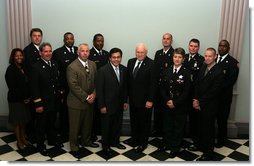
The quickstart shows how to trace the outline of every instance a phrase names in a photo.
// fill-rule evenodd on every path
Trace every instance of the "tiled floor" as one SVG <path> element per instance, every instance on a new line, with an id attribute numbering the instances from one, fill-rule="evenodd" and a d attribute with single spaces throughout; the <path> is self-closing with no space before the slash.
<path id="1" fill-rule="evenodd" d="M 65 142 L 63 149 L 58 149 L 51 146 L 46 147 L 49 149 L 50 157 L 46 157 L 41 155 L 37 152 L 35 148 L 30 148 L 23 151 L 17 150 L 17 148 L 14 134 L 9 132 L 0 132 L 0 160 L 3 161 L 169 161 L 194 161 L 202 154 L 199 151 L 195 152 L 191 152 L 185 149 L 182 149 L 178 156 L 173 159 L 168 158 L 169 151 L 161 152 L 157 150 L 160 143 L 160 138 L 150 138 L 148 148 L 142 153 L 136 153 L 130 145 L 124 144 L 127 148 L 125 150 L 121 150 L 114 148 L 112 148 L 114 151 L 113 155 L 109 157 L 104 155 L 102 152 L 101 147 L 97 148 L 81 148 L 83 156 L 79 159 L 77 159 L 70 154 L 69 142 Z M 229 139 L 224 147 L 219 149 L 215 149 L 214 161 L 249 161 L 249 139 Z M 122 135 L 121 142 L 130 138 Z M 185 139 L 184 144 L 189 145 L 189 139 Z"/>

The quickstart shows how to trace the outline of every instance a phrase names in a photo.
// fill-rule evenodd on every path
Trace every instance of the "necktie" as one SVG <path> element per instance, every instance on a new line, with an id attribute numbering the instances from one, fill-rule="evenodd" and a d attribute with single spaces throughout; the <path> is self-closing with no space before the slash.
<path id="1" fill-rule="evenodd" d="M 220 56 L 218 62 L 216 63 L 220 63 L 222 60 L 222 56 Z"/>
<path id="2" fill-rule="evenodd" d="M 138 62 L 138 64 L 135 68 L 133 72 L 133 76 L 135 80 L 136 77 L 138 72 L 141 62 Z"/>
<path id="3" fill-rule="evenodd" d="M 70 48 L 70 53 L 73 54 L 72 48 Z"/>
<path id="4" fill-rule="evenodd" d="M 89 69 L 87 64 L 86 63 L 85 68 L 86 71 L 89 75 Z"/>
<path id="5" fill-rule="evenodd" d="M 118 81 L 120 82 L 120 78 L 119 69 L 118 67 L 115 67 L 115 70 Z"/>
<path id="6" fill-rule="evenodd" d="M 177 69 L 175 69 L 174 72 L 175 75 L 177 73 Z"/>
<path id="7" fill-rule="evenodd" d="M 47 63 L 51 68 L 51 62 L 49 61 L 47 61 Z"/>
<path id="8" fill-rule="evenodd" d="M 102 54 L 102 52 L 100 51 L 98 53 L 100 57 Z"/>
<path id="9" fill-rule="evenodd" d="M 190 62 L 193 58 L 193 56 L 191 55 L 189 55 L 189 60 Z"/>

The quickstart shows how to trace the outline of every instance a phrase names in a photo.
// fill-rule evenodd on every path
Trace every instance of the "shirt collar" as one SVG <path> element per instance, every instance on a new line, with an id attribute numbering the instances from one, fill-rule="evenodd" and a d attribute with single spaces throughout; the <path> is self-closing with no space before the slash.
<path id="1" fill-rule="evenodd" d="M 88 68 L 88 60 L 85 61 L 81 60 L 78 56 L 78 59 L 85 68 L 87 66 Z"/>

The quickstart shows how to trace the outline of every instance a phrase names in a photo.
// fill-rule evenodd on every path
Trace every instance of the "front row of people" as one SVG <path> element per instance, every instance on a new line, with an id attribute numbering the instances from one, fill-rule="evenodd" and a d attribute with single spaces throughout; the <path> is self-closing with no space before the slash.
<path id="1" fill-rule="evenodd" d="M 122 121 L 123 111 L 128 108 L 127 99 L 129 97 L 130 116 L 131 126 L 131 142 L 137 153 L 144 151 L 148 145 L 148 141 L 151 125 L 151 120 L 154 97 L 158 90 L 161 94 L 164 105 L 163 112 L 163 143 L 159 150 L 170 150 L 169 158 L 175 158 L 179 152 L 183 138 L 186 118 L 188 110 L 187 105 L 192 83 L 191 73 L 183 65 L 185 54 L 184 48 L 175 48 L 173 55 L 173 65 L 164 70 L 160 79 L 160 88 L 156 86 L 156 76 L 154 66 L 154 62 L 147 55 L 147 48 L 143 43 L 136 46 L 136 58 L 130 59 L 128 62 L 127 68 L 121 65 L 122 55 L 122 51 L 118 48 L 111 48 L 109 55 L 109 63 L 102 67 L 97 71 L 95 63 L 88 59 L 89 53 L 89 46 L 86 44 L 81 44 L 77 49 L 78 58 L 67 67 L 66 76 L 69 87 L 69 93 L 67 97 L 67 101 L 69 116 L 69 137 L 71 153 L 74 157 L 80 158 L 79 146 L 99 147 L 99 145 L 91 141 L 91 134 L 93 119 L 93 105 L 96 98 L 98 101 L 98 107 L 100 111 L 101 124 L 102 146 L 103 150 L 106 155 L 111 155 L 112 151 L 111 147 L 115 147 L 119 149 L 127 148 L 119 142 Z M 8 95 L 8 100 L 12 111 L 22 108 L 23 113 L 26 111 L 27 103 L 31 100 L 34 104 L 37 118 L 36 125 L 37 148 L 42 155 L 49 155 L 44 142 L 46 136 L 49 145 L 53 145 L 59 148 L 63 147 L 63 144 L 57 140 L 55 127 L 56 113 L 56 101 L 61 91 L 61 87 L 58 82 L 59 78 L 58 67 L 54 60 L 51 60 L 52 54 L 52 46 L 48 43 L 43 43 L 40 47 L 40 51 L 41 59 L 33 65 L 33 69 L 31 70 L 30 85 L 32 98 L 30 99 L 27 94 L 18 91 L 28 89 L 28 82 L 24 74 L 23 63 L 24 56 L 21 49 L 12 53 L 10 64 L 6 73 L 6 79 L 9 90 Z M 212 160 L 212 156 L 214 145 L 214 125 L 219 95 L 224 77 L 222 71 L 216 62 L 217 55 L 216 50 L 212 48 L 208 48 L 205 52 L 204 63 L 197 76 L 195 84 L 195 90 L 193 100 L 193 107 L 198 110 L 197 147 L 204 154 L 197 160 Z M 24 129 L 24 125 L 28 120 L 26 115 L 21 122 L 17 120 L 10 121 L 16 124 L 15 132 L 18 142 L 18 148 L 23 149 L 28 144 L 25 140 Z M 14 77 L 13 71 L 17 76 Z"/>

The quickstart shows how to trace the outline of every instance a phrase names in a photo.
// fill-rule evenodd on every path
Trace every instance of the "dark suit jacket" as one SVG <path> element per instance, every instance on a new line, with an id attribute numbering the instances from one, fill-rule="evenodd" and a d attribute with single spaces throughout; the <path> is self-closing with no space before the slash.
<path id="1" fill-rule="evenodd" d="M 155 66 L 155 71 L 156 69 L 155 73 L 157 74 L 155 74 L 157 78 L 155 78 L 159 81 L 157 82 L 160 83 L 163 71 L 167 68 L 171 66 L 172 64 L 173 66 L 173 55 L 174 49 L 171 47 L 168 51 L 166 55 L 163 55 L 163 49 L 161 49 L 157 51 L 156 52 L 154 60 Z"/>
<path id="2" fill-rule="evenodd" d="M 96 90 L 97 94 L 98 102 L 98 108 L 100 109 L 104 107 L 106 107 L 109 114 L 115 113 L 116 111 L 120 111 L 119 109 L 123 110 L 123 104 L 128 101 L 127 100 L 127 68 L 124 66 L 120 64 L 119 66 L 120 76 L 120 83 L 118 82 L 117 77 L 111 63 L 108 63 L 102 67 L 98 70 Z"/>
<path id="3" fill-rule="evenodd" d="M 78 47 L 74 46 L 74 54 L 71 54 L 68 49 L 67 49 L 65 45 L 57 49 L 53 52 L 52 59 L 56 61 L 58 63 L 60 75 L 60 82 L 62 89 L 63 90 L 68 93 L 68 85 L 66 77 L 66 72 L 67 66 L 71 63 L 78 57 L 77 53 Z"/>
<path id="4" fill-rule="evenodd" d="M 200 105 L 201 109 L 206 108 L 207 108 L 211 111 L 216 111 L 216 109 L 212 109 L 217 107 L 219 96 L 221 92 L 224 79 L 222 71 L 220 67 L 216 64 L 211 68 L 205 76 L 204 76 L 207 66 L 205 63 L 200 70 L 199 74 L 198 74 L 195 86 L 195 91 L 194 98 L 198 100 L 199 100 Z"/>
<path id="5" fill-rule="evenodd" d="M 130 59 L 127 66 L 128 72 L 128 84 L 129 100 L 130 104 L 134 105 L 134 106 L 143 108 L 144 107 L 146 102 L 149 101 L 153 102 L 154 101 L 155 89 L 156 80 L 155 79 L 154 68 L 154 64 L 153 60 L 148 57 L 146 57 L 143 61 L 140 67 L 136 77 L 134 80 L 133 76 L 133 72 L 137 58 Z"/>
<path id="6" fill-rule="evenodd" d="M 29 98 L 29 91 L 28 78 L 26 72 L 26 70 L 25 69 L 23 74 L 14 63 L 8 66 L 8 67 L 5 74 L 5 79 L 9 90 L 8 91 L 8 102 L 23 102 L 24 100 Z"/>
<path id="7" fill-rule="evenodd" d="M 163 73 L 160 91 L 162 96 L 163 104 L 167 110 L 168 109 L 169 109 L 167 105 L 166 106 L 167 101 L 172 100 L 174 105 L 177 109 L 180 108 L 185 108 L 186 106 L 186 101 L 187 101 L 190 90 L 191 81 L 190 74 L 189 70 L 182 66 L 176 74 L 173 74 L 173 64 L 170 68 L 166 69 Z M 187 111 L 184 109 L 182 109 L 182 111 Z"/>
<path id="8" fill-rule="evenodd" d="M 189 62 L 189 58 L 190 54 L 186 54 L 185 56 L 184 65 L 191 73 L 191 77 L 193 81 L 195 81 L 197 77 L 197 75 L 200 69 L 204 62 L 204 57 L 197 53 Z"/>
<path id="9" fill-rule="evenodd" d="M 69 93 L 67 97 L 67 103 L 68 107 L 75 109 L 84 109 L 89 108 L 89 106 L 87 100 L 88 95 L 95 92 L 95 80 L 96 72 L 97 72 L 95 63 L 89 60 L 88 61 L 89 72 L 88 74 L 85 68 L 82 64 L 79 59 L 75 59 L 67 68 L 67 81 L 70 89 Z"/>
<path id="10" fill-rule="evenodd" d="M 52 102 L 54 102 L 55 97 L 58 95 L 59 91 L 59 75 L 58 66 L 56 62 L 52 60 L 51 61 L 51 67 L 43 60 L 41 59 L 35 63 L 32 67 L 31 76 L 31 86 L 30 84 L 32 98 L 35 104 L 35 107 L 43 106 L 47 108 L 44 109 L 51 109 L 49 110 L 55 109 Z"/>
<path id="11" fill-rule="evenodd" d="M 98 69 L 107 64 L 108 64 L 109 60 L 109 52 L 108 52 L 104 50 L 102 50 L 102 55 L 99 55 L 94 48 L 94 46 L 91 50 L 90 48 L 90 54 L 88 58 L 89 59 L 92 61 L 94 61 L 96 63 L 97 69 Z"/>
<path id="12" fill-rule="evenodd" d="M 238 61 L 231 56 L 230 55 L 226 55 L 228 56 L 219 63 L 218 64 L 221 68 L 223 70 L 224 78 L 223 87 L 223 91 L 221 94 L 221 100 L 223 100 L 223 102 L 229 102 L 231 103 L 232 101 L 233 87 L 238 77 L 239 71 L 238 65 Z"/>
<path id="13" fill-rule="evenodd" d="M 35 47 L 33 43 L 30 43 L 29 45 L 25 47 L 23 51 L 24 51 L 25 57 L 25 61 L 24 63 L 26 67 L 26 69 L 27 67 L 29 74 L 31 70 L 33 65 L 34 64 L 41 59 L 41 57 L 39 53 L 39 50 Z"/>

